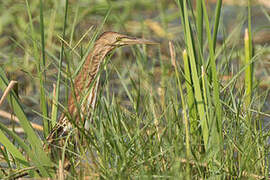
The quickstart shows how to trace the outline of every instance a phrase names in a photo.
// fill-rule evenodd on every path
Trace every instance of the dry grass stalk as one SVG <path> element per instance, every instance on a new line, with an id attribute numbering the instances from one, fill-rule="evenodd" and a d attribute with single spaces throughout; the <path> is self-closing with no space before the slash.
<path id="1" fill-rule="evenodd" d="M 176 55 L 175 48 L 172 42 L 170 40 L 169 42 L 169 51 L 170 49 L 171 62 L 174 67 L 176 67 Z"/>
<path id="2" fill-rule="evenodd" d="M 17 84 L 17 81 L 11 80 L 8 86 L 4 92 L 3 95 L 0 100 L 0 107 L 6 98 L 9 92 L 11 91 L 15 84 Z M 0 110 L 0 116 L 14 121 L 18 123 L 20 122 L 18 118 L 15 116 L 9 113 L 2 110 Z M 31 123 L 31 124 L 36 130 L 43 131 L 43 127 L 37 124 L 33 123 Z M 22 132 L 22 129 L 19 128 L 18 130 L 17 128 L 18 132 Z"/>
<path id="3" fill-rule="evenodd" d="M 64 167 L 63 169 L 61 158 L 59 161 L 58 177 L 59 180 L 64 180 Z"/>
<path id="4" fill-rule="evenodd" d="M 19 119 L 15 116 L 5 111 L 1 110 L 0 111 L 0 116 L 5 118 L 9 119 L 18 123 L 20 123 Z M 43 131 L 43 127 L 37 124 L 31 122 L 32 127 L 35 129 L 39 131 Z"/>
<path id="5" fill-rule="evenodd" d="M 5 99 L 8 94 L 12 89 L 17 82 L 18 81 L 12 81 L 14 80 L 10 81 L 9 85 L 8 86 L 4 92 L 3 95 L 0 100 L 0 106 L 1 106 Z"/>

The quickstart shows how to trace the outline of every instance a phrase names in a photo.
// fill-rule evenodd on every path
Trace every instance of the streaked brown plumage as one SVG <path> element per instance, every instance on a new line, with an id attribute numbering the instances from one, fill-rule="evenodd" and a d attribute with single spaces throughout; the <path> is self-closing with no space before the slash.
<path id="1" fill-rule="evenodd" d="M 70 94 L 68 104 L 68 110 L 71 117 L 77 125 L 84 125 L 85 123 L 85 128 L 88 128 L 90 124 L 91 113 L 95 107 L 98 87 L 99 81 L 99 77 L 96 76 L 104 59 L 106 55 L 116 48 L 122 46 L 126 45 L 139 44 L 156 44 L 156 43 L 144 39 L 140 39 L 132 37 L 127 36 L 119 33 L 113 32 L 105 32 L 97 39 L 94 45 L 92 52 L 90 52 L 83 66 L 78 74 L 75 79 L 74 84 L 74 94 Z M 63 112 L 60 118 L 58 123 L 53 129 L 50 134 L 47 138 L 48 145 L 55 144 L 58 138 L 69 132 L 72 126 L 67 117 Z M 81 120 L 83 122 L 78 122 Z M 80 110 L 77 108 L 80 107 Z"/>

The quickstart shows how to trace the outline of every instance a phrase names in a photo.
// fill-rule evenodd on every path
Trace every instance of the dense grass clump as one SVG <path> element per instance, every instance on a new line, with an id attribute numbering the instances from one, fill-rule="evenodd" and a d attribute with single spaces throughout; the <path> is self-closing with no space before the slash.
<path id="1" fill-rule="evenodd" d="M 0 32 L 8 38 L 0 38 L 0 82 L 1 91 L 6 92 L 5 101 L 9 103 L 8 109 L 18 118 L 20 124 L 11 126 L 0 122 L 0 179 L 6 179 L 24 177 L 42 177 L 80 179 L 90 178 L 119 179 L 146 179 L 150 178 L 181 179 L 235 179 L 239 178 L 269 179 L 269 121 L 268 86 L 259 82 L 267 74 L 265 62 L 270 50 L 268 45 L 253 44 L 253 39 L 256 33 L 252 26 L 251 0 L 246 1 L 246 14 L 237 19 L 238 23 L 229 33 L 222 21 L 225 17 L 221 0 L 217 0 L 214 12 L 206 2 L 201 0 L 192 1 L 186 0 L 178 0 L 169 3 L 150 1 L 74 1 L 49 2 L 41 0 L 18 2 L 7 0 L 0 7 L 5 13 L 1 14 Z M 45 138 L 56 123 L 61 112 L 66 112 L 69 95 L 75 88 L 73 82 L 87 55 L 91 50 L 96 39 L 101 32 L 106 30 L 127 32 L 160 42 L 160 46 L 138 46 L 117 50 L 108 56 L 99 74 L 101 83 L 99 90 L 96 108 L 92 114 L 93 122 L 88 131 L 73 123 L 76 130 L 70 132 L 63 147 L 58 147 L 60 154 L 50 154 L 43 149 L 43 144 L 47 143 Z M 43 124 L 42 131 L 38 132 L 30 122 L 33 115 Z M 10 80 L 18 80 L 19 88 L 8 88 Z M 69 159 L 71 165 L 68 171 L 64 169 L 65 158 Z M 18 135 L 16 127 L 22 128 L 23 134 Z M 266 17 L 270 19 L 265 9 L 261 6 Z M 177 21 L 176 29 L 169 27 Z M 218 42 L 220 34 L 225 38 Z M 68 141 L 75 138 L 77 141 Z"/>

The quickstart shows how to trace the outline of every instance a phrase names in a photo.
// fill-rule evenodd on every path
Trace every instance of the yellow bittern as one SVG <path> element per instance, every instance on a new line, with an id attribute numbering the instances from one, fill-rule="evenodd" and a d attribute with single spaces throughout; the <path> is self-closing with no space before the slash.
<path id="1" fill-rule="evenodd" d="M 99 79 L 98 73 L 103 62 L 107 54 L 116 48 L 127 45 L 140 44 L 158 44 L 151 41 L 143 39 L 132 37 L 118 33 L 114 32 L 105 32 L 97 39 L 92 50 L 89 54 L 84 64 L 75 79 L 74 84 L 74 92 L 70 94 L 68 102 L 68 110 L 71 117 L 73 121 L 77 124 L 85 124 L 85 128 L 89 127 L 90 123 L 91 115 L 95 107 L 96 102 Z M 67 116 L 63 113 L 60 118 L 57 124 L 53 129 L 47 138 L 47 142 L 50 144 L 55 144 L 58 138 L 66 134 L 72 129 L 72 124 Z"/>

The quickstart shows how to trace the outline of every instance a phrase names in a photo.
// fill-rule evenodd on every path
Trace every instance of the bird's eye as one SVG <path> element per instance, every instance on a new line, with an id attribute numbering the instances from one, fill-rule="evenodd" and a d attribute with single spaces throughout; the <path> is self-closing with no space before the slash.
<path id="1" fill-rule="evenodd" d="M 121 39 L 121 37 L 116 37 L 116 41 L 120 41 Z"/>

